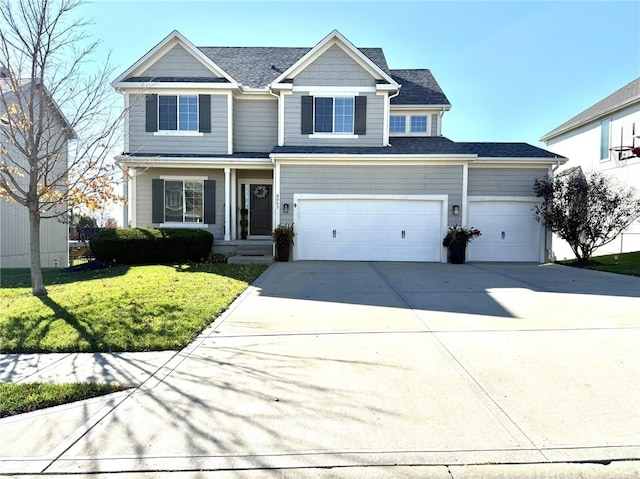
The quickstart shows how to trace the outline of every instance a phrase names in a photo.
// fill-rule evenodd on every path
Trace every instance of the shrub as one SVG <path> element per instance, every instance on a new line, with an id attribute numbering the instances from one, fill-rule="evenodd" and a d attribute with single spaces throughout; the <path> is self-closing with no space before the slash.
<path id="1" fill-rule="evenodd" d="M 190 261 L 199 261 L 207 257 L 211 252 L 213 241 L 213 235 L 205 230 L 182 229 L 131 228 L 102 230 L 90 239 L 90 249 L 97 260 L 107 262 L 114 262 L 122 264 L 157 264 L 176 263 Z"/>

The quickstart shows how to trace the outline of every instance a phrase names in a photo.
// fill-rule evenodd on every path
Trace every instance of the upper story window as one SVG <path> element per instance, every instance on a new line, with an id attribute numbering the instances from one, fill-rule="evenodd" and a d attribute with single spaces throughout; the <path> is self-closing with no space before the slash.
<path id="1" fill-rule="evenodd" d="M 422 115 L 420 116 L 411 116 L 411 133 L 427 133 L 427 115 Z"/>
<path id="2" fill-rule="evenodd" d="M 198 131 L 198 97 L 195 95 L 182 95 L 178 96 L 174 95 L 162 95 L 158 97 L 158 128 L 160 131 L 165 130 Z"/>
<path id="3" fill-rule="evenodd" d="M 429 134 L 429 122 L 428 115 L 395 115 L 391 115 L 389 119 L 389 133 L 396 136 L 412 136 L 410 135 L 425 136 Z"/>
<path id="4" fill-rule="evenodd" d="M 355 138 L 359 135 L 366 135 L 367 103 L 367 98 L 364 94 L 356 96 L 301 96 L 301 135 L 315 135 L 319 137 L 325 135 L 339 135 L 349 138 Z"/>
<path id="5" fill-rule="evenodd" d="M 390 118 L 390 133 L 405 133 L 406 127 L 406 120 L 405 116 L 392 115 Z"/>
<path id="6" fill-rule="evenodd" d="M 146 111 L 145 126 L 145 132 L 157 132 L 156 135 L 162 134 L 167 135 L 188 135 L 193 136 L 211 132 L 211 95 L 204 94 L 194 95 L 169 95 L 147 94 L 145 104 Z"/>
<path id="7" fill-rule="evenodd" d="M 600 158 L 602 161 L 609 160 L 610 156 L 610 129 L 611 131 L 610 119 L 607 118 L 601 122 L 601 129 L 600 152 Z"/>
<path id="8" fill-rule="evenodd" d="M 354 123 L 354 101 L 353 97 L 314 97 L 314 132 L 321 133 L 345 133 L 352 134 Z"/>

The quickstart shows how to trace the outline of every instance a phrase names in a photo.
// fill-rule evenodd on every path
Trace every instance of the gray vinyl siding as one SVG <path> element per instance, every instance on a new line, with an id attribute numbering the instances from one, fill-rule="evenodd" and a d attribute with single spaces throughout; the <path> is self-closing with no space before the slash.
<path id="1" fill-rule="evenodd" d="M 543 168 L 469 168 L 468 177 L 468 196 L 534 196 L 533 185 L 535 179 L 547 175 L 547 170 Z"/>
<path id="2" fill-rule="evenodd" d="M 141 227 L 160 226 L 152 222 L 152 179 L 157 179 L 164 175 L 164 176 L 180 177 L 180 175 L 206 177 L 207 179 L 216 181 L 215 200 L 215 224 L 209 224 L 207 228 L 203 228 L 210 232 L 214 235 L 214 239 L 222 239 L 224 235 L 224 170 L 190 169 L 186 170 L 166 169 L 157 168 L 153 169 L 149 169 L 136 176 L 136 226 Z"/>
<path id="3" fill-rule="evenodd" d="M 228 107 L 226 94 L 211 94 L 211 133 L 205 133 L 201 136 L 164 136 L 145 131 L 145 95 L 130 95 L 129 124 L 129 153 L 180 154 L 228 154 Z"/>
<path id="4" fill-rule="evenodd" d="M 449 205 L 457 204 L 461 206 L 462 196 L 462 166 L 378 166 L 282 165 L 280 173 L 280 203 L 293 204 L 293 194 L 368 194 L 391 195 L 448 195 Z M 293 219 L 293 210 L 287 214 L 281 213 L 281 223 L 291 223 Z M 460 223 L 460 216 L 453 216 L 449 207 L 448 224 Z"/>
<path id="5" fill-rule="evenodd" d="M 382 146 L 383 142 L 384 97 L 373 93 L 367 94 L 367 106 L 366 135 L 361 135 L 357 138 L 340 138 L 340 135 L 335 135 L 335 138 L 309 138 L 309 135 L 301 135 L 301 97 L 309 94 L 305 92 L 296 92 L 291 95 L 285 96 L 285 145 L 310 146 Z"/>
<path id="6" fill-rule="evenodd" d="M 437 136 L 438 134 L 438 127 L 439 115 L 437 114 L 432 114 L 431 116 L 430 123 L 431 127 L 430 134 L 432 136 Z"/>
<path id="7" fill-rule="evenodd" d="M 176 45 L 139 76 L 162 77 L 212 77 L 215 75 L 209 70 L 202 63 L 189 53 L 180 45 Z"/>
<path id="8" fill-rule="evenodd" d="M 247 100 L 235 99 L 234 104 L 234 152 L 270 152 L 277 143 L 278 129 L 278 103 L 276 99 L 272 100 Z"/>
<path id="9" fill-rule="evenodd" d="M 294 80 L 294 86 L 375 86 L 375 79 L 339 47 L 334 45 L 296 76 Z"/>

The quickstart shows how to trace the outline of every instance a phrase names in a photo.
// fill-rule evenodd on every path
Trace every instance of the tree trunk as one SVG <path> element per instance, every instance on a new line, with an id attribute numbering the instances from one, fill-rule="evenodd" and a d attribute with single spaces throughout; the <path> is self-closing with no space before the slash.
<path id="1" fill-rule="evenodd" d="M 36 296 L 44 296 L 48 294 L 43 281 L 40 248 L 40 215 L 38 211 L 33 211 L 29 208 L 30 236 L 30 259 L 31 261 L 30 270 L 32 286 L 32 293 Z"/>

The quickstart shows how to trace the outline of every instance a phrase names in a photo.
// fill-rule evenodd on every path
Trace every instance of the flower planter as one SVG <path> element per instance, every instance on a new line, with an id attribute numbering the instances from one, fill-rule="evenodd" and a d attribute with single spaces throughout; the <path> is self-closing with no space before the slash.
<path id="1" fill-rule="evenodd" d="M 464 264 L 466 259 L 466 250 L 467 242 L 463 239 L 458 239 L 453 241 L 450 245 L 448 249 L 449 253 L 449 259 L 450 263 L 455 264 Z"/>
<path id="2" fill-rule="evenodd" d="M 286 262 L 289 260 L 290 252 L 290 243 L 283 244 L 277 243 L 276 246 L 276 261 L 281 262 Z"/>

